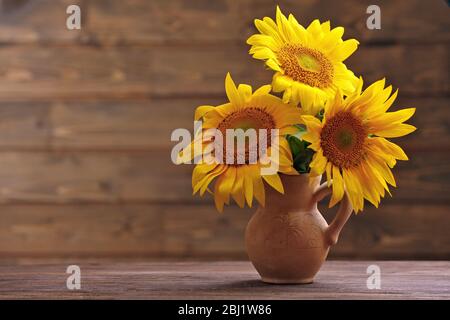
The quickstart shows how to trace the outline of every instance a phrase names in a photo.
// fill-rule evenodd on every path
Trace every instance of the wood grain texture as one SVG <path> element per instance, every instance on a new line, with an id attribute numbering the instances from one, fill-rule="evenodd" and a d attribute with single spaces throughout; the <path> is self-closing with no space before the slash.
<path id="1" fill-rule="evenodd" d="M 94 1 L 89 4 L 89 15 L 90 23 L 87 31 L 92 40 L 101 43 L 125 44 L 146 43 L 152 44 L 173 42 L 180 43 L 200 42 L 205 41 L 214 42 L 234 40 L 241 37 L 242 28 L 252 19 L 243 17 L 244 13 L 249 11 L 249 0 L 240 1 L 220 0 L 211 1 L 205 0 L 184 1 L 180 0 L 170 1 L 153 1 L 133 0 L 128 2 L 112 0 L 113 1 Z"/>
<path id="2" fill-rule="evenodd" d="M 98 151 L 123 150 L 139 150 L 148 151 L 165 149 L 170 150 L 176 143 L 169 140 L 173 129 L 184 128 L 193 133 L 193 114 L 196 107 L 202 105 L 220 105 L 226 101 L 226 97 L 218 98 L 174 98 L 118 101 L 114 100 L 35 102 L 0 102 L 0 150 L 7 150 L 94 150 Z M 417 107 L 416 114 L 409 122 L 419 128 L 414 134 L 394 141 L 411 152 L 450 150 L 450 120 L 447 116 L 448 108 L 448 100 L 442 97 L 430 98 L 403 98 L 401 93 L 391 111 L 407 107 Z"/>
<path id="3" fill-rule="evenodd" d="M 449 23 L 445 1 L 390 1 L 348 0 L 342 3 L 330 0 L 315 0 L 299 3 L 293 0 L 282 1 L 244 0 L 237 1 L 229 0 L 196 0 L 192 1 L 174 0 L 168 1 L 158 0 L 154 1 L 140 0 L 123 1 L 119 0 L 2 0 L 3 5 L 0 11 L 0 43 L 56 43 L 137 44 L 243 41 L 254 32 L 253 19 L 267 16 L 274 17 L 276 4 L 279 4 L 285 13 L 293 13 L 302 24 L 308 24 L 316 18 L 322 21 L 331 20 L 333 26 L 340 25 L 346 27 L 346 37 L 357 37 L 366 43 L 407 42 L 433 43 L 450 40 Z M 70 31 L 65 28 L 66 9 L 69 4 L 81 5 L 83 27 L 81 31 Z M 366 8 L 372 4 L 379 4 L 382 15 L 382 29 L 374 31 L 368 30 L 366 26 Z"/>
<path id="4" fill-rule="evenodd" d="M 66 27 L 66 20 L 68 16 L 65 11 L 69 5 L 78 5 L 84 9 L 86 8 L 84 5 L 86 1 L 82 0 L 0 0 L 0 43 L 5 44 L 52 43 L 57 42 L 68 43 L 82 40 L 83 31 L 74 30 L 68 30 Z M 84 14 L 88 12 L 82 10 L 82 26 L 84 26 Z"/>
<path id="5" fill-rule="evenodd" d="M 26 46 L 0 47 L 0 100 L 24 100 L 75 99 L 101 98 L 106 99 L 125 98 L 214 96 L 223 96 L 225 75 L 229 70 L 237 83 L 248 83 L 257 86 L 271 82 L 271 72 L 265 70 L 261 62 L 251 58 L 246 45 L 232 45 L 220 46 L 196 46 L 126 47 L 115 47 L 111 48 L 82 46 L 78 47 L 37 47 L 32 51 Z M 450 90 L 448 68 L 448 46 L 442 45 L 436 46 L 416 45 L 398 46 L 394 45 L 381 47 L 363 47 L 348 60 L 348 64 L 358 75 L 363 74 L 367 84 L 387 76 L 389 83 L 401 88 L 403 95 L 428 95 L 448 94 Z"/>
<path id="6" fill-rule="evenodd" d="M 49 113 L 50 109 L 48 103 L 38 103 L 30 102 L 26 103 L 0 102 L 0 148 L 5 149 L 27 149 L 46 148 L 50 141 L 51 127 L 49 121 L 50 120 Z"/>
<path id="7" fill-rule="evenodd" d="M 170 161 L 170 134 L 173 129 L 183 127 L 192 131 L 193 110 L 198 105 L 223 103 L 224 99 L 224 76 L 229 70 L 236 81 L 257 86 L 270 82 L 272 73 L 264 69 L 263 64 L 249 56 L 245 39 L 255 32 L 253 19 L 274 15 L 278 3 L 285 13 L 292 12 L 303 25 L 316 18 L 346 27 L 345 38 L 356 37 L 361 43 L 360 48 L 346 63 L 358 75 L 363 75 L 366 85 L 383 77 L 401 91 L 395 107 L 417 107 L 417 113 L 410 122 L 420 128 L 414 134 L 395 141 L 404 147 L 412 161 L 400 163 L 394 170 L 398 186 L 393 192 L 393 198 L 384 200 L 380 210 L 368 208 L 364 214 L 356 216 L 344 231 L 339 244 L 331 253 L 333 257 L 412 259 L 450 259 L 448 231 L 449 222 L 450 167 L 449 110 L 450 85 L 449 76 L 450 22 L 445 1 L 392 1 L 350 0 L 343 2 L 328 0 L 284 1 L 260 0 L 151 0 L 0 0 L 0 221 L 0 256 L 73 256 L 137 257 L 245 258 L 242 239 L 243 231 L 251 211 L 229 207 L 224 215 L 217 214 L 210 197 L 201 200 L 191 195 L 191 166 L 175 166 Z M 79 3 L 82 11 L 82 31 L 66 30 L 66 6 Z M 365 27 L 368 4 L 377 4 L 381 7 L 382 30 L 370 31 Z"/>
<path id="8" fill-rule="evenodd" d="M 17 152 L 2 152 L 0 158 L 0 203 L 83 203 L 154 202 L 196 202 L 198 198 L 192 197 L 191 180 L 192 165 L 174 165 L 171 161 L 169 151 L 140 152 L 36 152 L 25 153 Z M 429 153 L 425 157 L 413 153 L 409 162 L 402 162 L 393 170 L 397 180 L 398 188 L 391 190 L 394 198 L 400 201 L 449 202 L 450 182 L 448 178 L 450 170 L 449 153 Z"/>
<path id="9" fill-rule="evenodd" d="M 241 209 L 235 206 L 227 207 L 223 214 L 219 214 L 212 204 L 201 204 L 181 205 L 163 204 L 78 205 L 1 205 L 2 221 L 0 225 L 0 256 L 4 258 L 18 256 L 51 257 L 122 257 L 151 256 L 181 258 L 195 257 L 204 259 L 245 258 L 244 237 L 245 227 L 254 209 Z M 435 258 L 450 259 L 448 249 L 450 245 L 449 224 L 445 218 L 450 212 L 450 205 L 433 205 L 397 204 L 387 199 L 379 210 L 368 205 L 362 214 L 352 216 L 343 231 L 337 245 L 331 249 L 330 257 L 344 257 L 362 259 L 412 259 L 427 258 L 432 251 Z M 328 221 L 332 219 L 336 210 L 327 208 L 325 203 L 320 206 L 320 210 Z"/>
<path id="10" fill-rule="evenodd" d="M 64 262 L 27 261 L 0 265 L 1 281 L 8 285 L 0 285 L 0 299 L 218 299 L 241 300 L 264 299 L 270 300 L 287 299 L 450 299 L 450 262 L 436 261 L 432 262 L 400 261 L 326 261 L 312 285 L 269 285 L 261 282 L 256 272 L 249 262 L 211 262 L 207 263 L 189 262 L 113 262 L 68 260 Z M 65 272 L 68 265 L 75 263 L 81 267 L 81 290 L 69 291 L 65 287 L 67 276 Z M 372 264 L 379 265 L 381 272 L 381 290 L 369 290 L 366 285 L 367 277 L 366 268 Z"/>
<path id="11" fill-rule="evenodd" d="M 355 37 L 365 43 L 383 44 L 400 42 L 405 43 L 446 42 L 450 40 L 448 12 L 448 7 L 444 1 L 422 1 L 418 0 L 406 1 L 359 0 L 341 1 L 315 0 L 300 2 L 295 0 L 279 1 L 270 1 L 252 0 L 252 13 L 259 17 L 268 16 L 274 16 L 274 8 L 278 3 L 285 13 L 292 12 L 299 22 L 306 25 L 315 19 L 323 21 L 331 20 L 331 26 L 345 26 L 345 37 Z M 369 30 L 366 25 L 366 21 L 369 16 L 366 12 L 369 5 L 379 5 L 381 13 L 381 30 Z"/>
<path id="12" fill-rule="evenodd" d="M 192 134 L 194 130 L 194 111 L 197 106 L 207 104 L 218 105 L 224 103 L 225 99 L 173 98 L 175 99 L 150 99 L 142 101 L 108 101 L 86 102 L 68 102 L 50 106 L 50 119 L 52 135 L 50 148 L 55 149 L 63 148 L 68 149 L 75 148 L 100 150 L 105 149 L 111 149 L 118 150 L 122 149 L 151 150 L 160 149 L 169 150 L 177 143 L 171 141 L 171 135 L 174 130 L 180 128 L 185 128 Z M 91 120 L 87 124 L 86 120 L 87 117 Z"/>

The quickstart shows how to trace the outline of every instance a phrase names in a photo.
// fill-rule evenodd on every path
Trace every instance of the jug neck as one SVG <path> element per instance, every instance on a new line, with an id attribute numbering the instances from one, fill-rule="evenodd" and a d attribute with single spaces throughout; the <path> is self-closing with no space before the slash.
<path id="1" fill-rule="evenodd" d="M 314 208 L 316 208 L 317 203 L 313 202 L 313 194 L 320 184 L 321 176 L 312 179 L 310 184 L 310 179 L 308 174 L 292 175 L 279 174 L 284 188 L 284 194 L 282 194 L 272 188 L 266 188 L 266 196 L 265 207 L 266 211 L 272 211 L 281 213 L 291 211 L 309 211 Z"/>

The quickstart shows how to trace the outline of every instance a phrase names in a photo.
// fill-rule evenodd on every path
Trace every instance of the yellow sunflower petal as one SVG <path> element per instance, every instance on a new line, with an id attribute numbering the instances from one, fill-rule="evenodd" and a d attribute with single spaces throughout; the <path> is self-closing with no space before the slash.
<path id="1" fill-rule="evenodd" d="M 252 48 L 249 52 L 253 57 L 253 58 L 262 60 L 271 59 L 275 61 L 276 63 L 277 59 L 277 56 L 273 51 L 268 48 L 264 47 L 254 47 L 256 48 Z"/>
<path id="2" fill-rule="evenodd" d="M 332 57 L 338 61 L 342 61 L 346 60 L 349 56 L 355 52 L 359 44 L 359 42 L 358 41 L 354 39 L 350 39 L 343 42 L 337 46 L 336 46 L 334 50 L 330 53 Z"/>
<path id="3" fill-rule="evenodd" d="M 320 175 L 324 173 L 326 168 L 327 163 L 327 159 L 328 158 L 324 157 L 322 149 L 319 149 L 315 154 L 311 163 L 310 164 L 311 171 L 315 173 L 316 175 Z"/>
<path id="4" fill-rule="evenodd" d="M 265 85 L 263 86 L 262 86 L 256 90 L 255 91 L 253 94 L 254 96 L 265 95 L 269 94 L 272 89 L 272 86 L 270 85 Z"/>
<path id="5" fill-rule="evenodd" d="M 409 134 L 415 131 L 416 127 L 413 126 L 408 124 L 396 124 L 398 125 L 391 127 L 393 128 L 389 128 L 382 130 L 375 130 L 374 129 L 373 134 L 383 137 L 388 138 L 392 138 L 401 137 Z"/>
<path id="6" fill-rule="evenodd" d="M 288 77 L 284 76 L 281 74 L 274 74 L 272 85 L 274 92 L 281 92 L 292 86 L 292 80 Z"/>
<path id="7" fill-rule="evenodd" d="M 328 207 L 332 207 L 343 198 L 344 192 L 344 188 L 343 179 L 340 173 L 339 168 L 335 167 L 333 167 L 333 172 L 332 170 L 333 175 L 332 190 L 332 196 Z"/>
<path id="8" fill-rule="evenodd" d="M 371 162 L 376 171 L 380 173 L 385 180 L 386 182 L 395 187 L 396 187 L 396 184 L 395 179 L 389 167 L 385 162 L 375 155 L 374 155 Z"/>
<path id="9" fill-rule="evenodd" d="M 391 97 L 384 103 L 382 108 L 380 108 L 380 112 L 385 112 L 391 107 L 393 103 L 396 99 L 398 94 L 398 88 Z"/>
<path id="10" fill-rule="evenodd" d="M 217 167 L 217 164 L 199 164 L 197 165 L 196 165 L 193 171 L 192 178 L 192 186 L 193 188 L 210 172 Z"/>
<path id="11" fill-rule="evenodd" d="M 250 85 L 244 84 L 240 84 L 238 87 L 238 91 L 243 101 L 245 102 L 249 101 L 252 96 L 252 88 Z"/>
<path id="12" fill-rule="evenodd" d="M 267 17 L 262 20 L 257 19 L 256 18 L 254 22 L 256 27 L 262 34 L 270 36 L 276 41 L 280 41 L 281 43 L 281 40 L 278 34 L 278 30 L 274 21 L 270 18 Z"/>
<path id="13" fill-rule="evenodd" d="M 284 190 L 283 185 L 280 178 L 278 174 L 273 174 L 275 175 L 263 175 L 262 178 L 273 188 L 279 192 L 283 194 L 284 194 Z"/>
<path id="14" fill-rule="evenodd" d="M 222 196 L 226 204 L 230 203 L 229 202 L 229 198 L 236 178 L 236 168 L 231 166 L 229 166 L 225 172 L 224 172 L 216 183 L 218 183 L 218 186 L 216 190 L 217 193 Z"/>
<path id="15" fill-rule="evenodd" d="M 245 169 L 244 176 L 244 191 L 247 204 L 250 207 L 252 207 L 253 197 L 253 182 L 249 166 L 244 166 L 244 171 Z"/>
<path id="16" fill-rule="evenodd" d="M 194 195 L 199 189 L 200 191 L 200 196 L 204 196 L 203 195 L 211 182 L 217 177 L 224 173 L 226 171 L 227 167 L 223 165 L 218 165 L 216 168 L 209 173 L 199 182 L 194 186 Z"/>
<path id="17" fill-rule="evenodd" d="M 226 93 L 228 98 L 231 103 L 236 105 L 237 106 L 242 106 L 244 102 L 239 93 L 238 89 L 237 89 L 235 84 L 231 77 L 230 73 L 227 73 L 225 84 Z"/>
<path id="18" fill-rule="evenodd" d="M 322 124 L 320 121 L 320 120 L 313 116 L 309 115 L 303 115 L 301 116 L 303 121 L 304 122 L 308 129 L 308 131 L 311 130 L 315 132 L 320 132 L 321 128 L 322 128 Z"/>
<path id="19" fill-rule="evenodd" d="M 329 21 L 322 22 L 315 20 L 306 28 L 299 24 L 293 15 L 289 14 L 287 18 L 277 5 L 275 21 L 267 16 L 262 20 L 255 20 L 255 25 L 261 34 L 251 35 L 246 42 L 252 46 L 249 52 L 256 59 L 265 61 L 266 66 L 276 72 L 272 83 L 274 92 L 283 92 L 283 101 L 287 103 L 300 104 L 305 113 L 315 115 L 322 109 L 325 102 L 335 96 L 338 86 L 347 95 L 353 92 L 357 79 L 353 73 L 341 62 L 346 59 L 357 49 L 358 43 L 355 39 L 343 40 L 344 28 L 340 27 L 332 29 Z"/>
<path id="20" fill-rule="evenodd" d="M 358 206 L 362 202 L 361 200 L 363 193 L 363 191 L 359 180 L 352 171 L 351 169 L 344 169 L 342 175 L 349 199 L 352 205 L 356 212 L 357 212 L 361 209 L 363 209 Z"/>
<path id="21" fill-rule="evenodd" d="M 333 166 L 331 162 L 328 162 L 326 166 L 325 173 L 326 171 L 326 175 L 327 185 L 330 186 L 331 186 L 332 182 L 332 172 Z"/>
<path id="22" fill-rule="evenodd" d="M 414 114 L 416 109 L 414 108 L 409 108 L 394 112 L 390 112 L 381 114 L 369 120 L 367 123 L 373 131 L 386 130 L 392 128 L 401 123 L 411 118 Z"/>
<path id="23" fill-rule="evenodd" d="M 303 135 L 302 139 L 311 143 L 309 147 L 316 152 L 310 165 L 310 177 L 317 177 L 325 172 L 328 183 L 331 179 L 333 192 L 330 202 L 331 207 L 342 199 L 345 189 L 356 213 L 363 210 L 365 199 L 377 207 L 386 192 L 390 193 L 388 185 L 396 186 L 394 175 L 391 170 L 396 164 L 397 160 L 408 160 L 407 156 L 401 147 L 384 138 L 403 136 L 415 130 L 413 126 L 403 123 L 414 114 L 415 109 L 411 108 L 393 112 L 386 112 L 395 98 L 396 92 L 391 98 L 392 86 L 385 87 L 385 79 L 375 82 L 363 91 L 362 87 L 363 81 L 361 77 L 355 84 L 355 91 L 348 96 L 338 94 L 326 103 L 322 121 L 311 115 L 301 116 L 307 128 L 307 133 Z"/>
<path id="24" fill-rule="evenodd" d="M 226 200 L 225 196 L 223 194 L 219 193 L 218 188 L 220 184 L 221 183 L 217 183 L 215 184 L 214 197 L 215 205 L 217 209 L 219 212 L 223 212 L 224 205 Z"/>
<path id="25" fill-rule="evenodd" d="M 236 178 L 232 189 L 231 194 L 233 198 L 239 206 L 239 207 L 243 208 L 245 204 L 244 187 L 244 177 L 242 168 L 238 167 L 237 169 L 236 167 Z"/>
<path id="26" fill-rule="evenodd" d="M 374 138 L 372 139 L 373 143 L 376 143 L 381 150 L 383 150 L 384 153 L 388 153 L 395 157 L 396 159 L 401 160 L 408 160 L 408 156 L 405 153 L 402 148 L 395 144 L 383 138 L 377 137 L 379 138 Z"/>
<path id="27" fill-rule="evenodd" d="M 270 68 L 275 71 L 280 72 L 282 71 L 281 67 L 272 59 L 270 59 L 266 61 L 266 65 Z"/>
<path id="28" fill-rule="evenodd" d="M 196 109 L 194 118 L 196 121 L 200 119 L 207 113 L 215 108 L 214 106 L 200 106 Z"/>
<path id="29" fill-rule="evenodd" d="M 260 175 L 260 169 L 259 165 L 249 165 L 251 166 L 247 166 L 247 172 L 252 181 L 253 187 L 253 194 L 255 198 L 256 198 L 260 205 L 264 206 L 265 204 L 265 194 L 264 185 L 262 179 Z"/>
<path id="30" fill-rule="evenodd" d="M 250 37 L 247 41 L 248 44 L 256 46 L 266 47 L 274 52 L 278 51 L 280 49 L 280 45 L 281 43 L 275 38 L 265 34 L 255 34 Z"/>

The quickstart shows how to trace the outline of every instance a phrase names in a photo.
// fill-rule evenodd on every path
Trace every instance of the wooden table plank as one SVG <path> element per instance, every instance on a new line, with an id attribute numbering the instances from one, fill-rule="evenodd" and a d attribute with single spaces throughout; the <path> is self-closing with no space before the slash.
<path id="1" fill-rule="evenodd" d="M 450 299 L 450 261 L 402 261 L 330 261 L 326 262 L 313 283 L 308 285 L 269 285 L 261 282 L 256 272 L 249 262 L 128 262 L 96 261 L 38 262 L 31 261 L 19 263 L 1 263 L 0 268 L 0 299 L 22 298 L 68 299 L 241 299 L 388 299 Z M 81 269 L 81 291 L 71 291 L 66 288 L 66 269 L 69 264 L 77 264 Z M 366 283 L 368 276 L 367 267 L 373 264 L 379 265 L 381 272 L 381 289 L 368 289 Z"/>

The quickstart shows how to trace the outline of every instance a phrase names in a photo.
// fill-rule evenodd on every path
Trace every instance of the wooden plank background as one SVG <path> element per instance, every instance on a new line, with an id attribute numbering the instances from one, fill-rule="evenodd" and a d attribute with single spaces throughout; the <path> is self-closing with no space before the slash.
<path id="1" fill-rule="evenodd" d="M 193 110 L 200 104 L 218 104 L 224 101 L 224 76 L 229 70 L 237 81 L 260 85 L 270 82 L 271 73 L 248 55 L 245 39 L 254 32 L 253 19 L 274 15 L 276 2 L 268 0 L 129 0 L 0 0 L 0 257 L 151 257 L 156 259 L 172 257 L 214 259 L 245 258 L 243 231 L 253 209 L 227 208 L 224 214 L 217 214 L 210 198 L 200 199 L 191 197 L 190 176 L 192 166 L 174 166 L 170 161 L 170 132 L 181 127 L 192 129 Z M 348 61 L 348 66 L 371 82 L 383 77 L 400 89 L 397 107 L 417 107 L 417 113 L 411 122 L 420 128 L 417 132 L 398 141 L 408 152 L 412 161 L 399 164 L 395 171 L 399 188 L 393 191 L 393 198 L 385 199 L 378 210 L 368 206 L 364 213 L 353 217 L 345 228 L 339 243 L 331 252 L 334 258 L 385 259 L 450 259 L 450 140 L 449 77 L 450 11 L 444 0 L 422 1 L 289 0 L 277 1 L 285 12 L 293 12 L 304 25 L 316 17 L 346 27 L 346 37 L 357 37 L 362 46 Z M 65 27 L 66 7 L 70 4 L 80 4 L 82 11 L 82 31 L 68 31 Z M 366 7 L 377 3 L 381 8 L 382 30 L 369 31 L 366 27 Z M 331 219 L 332 209 L 325 217 Z"/>

